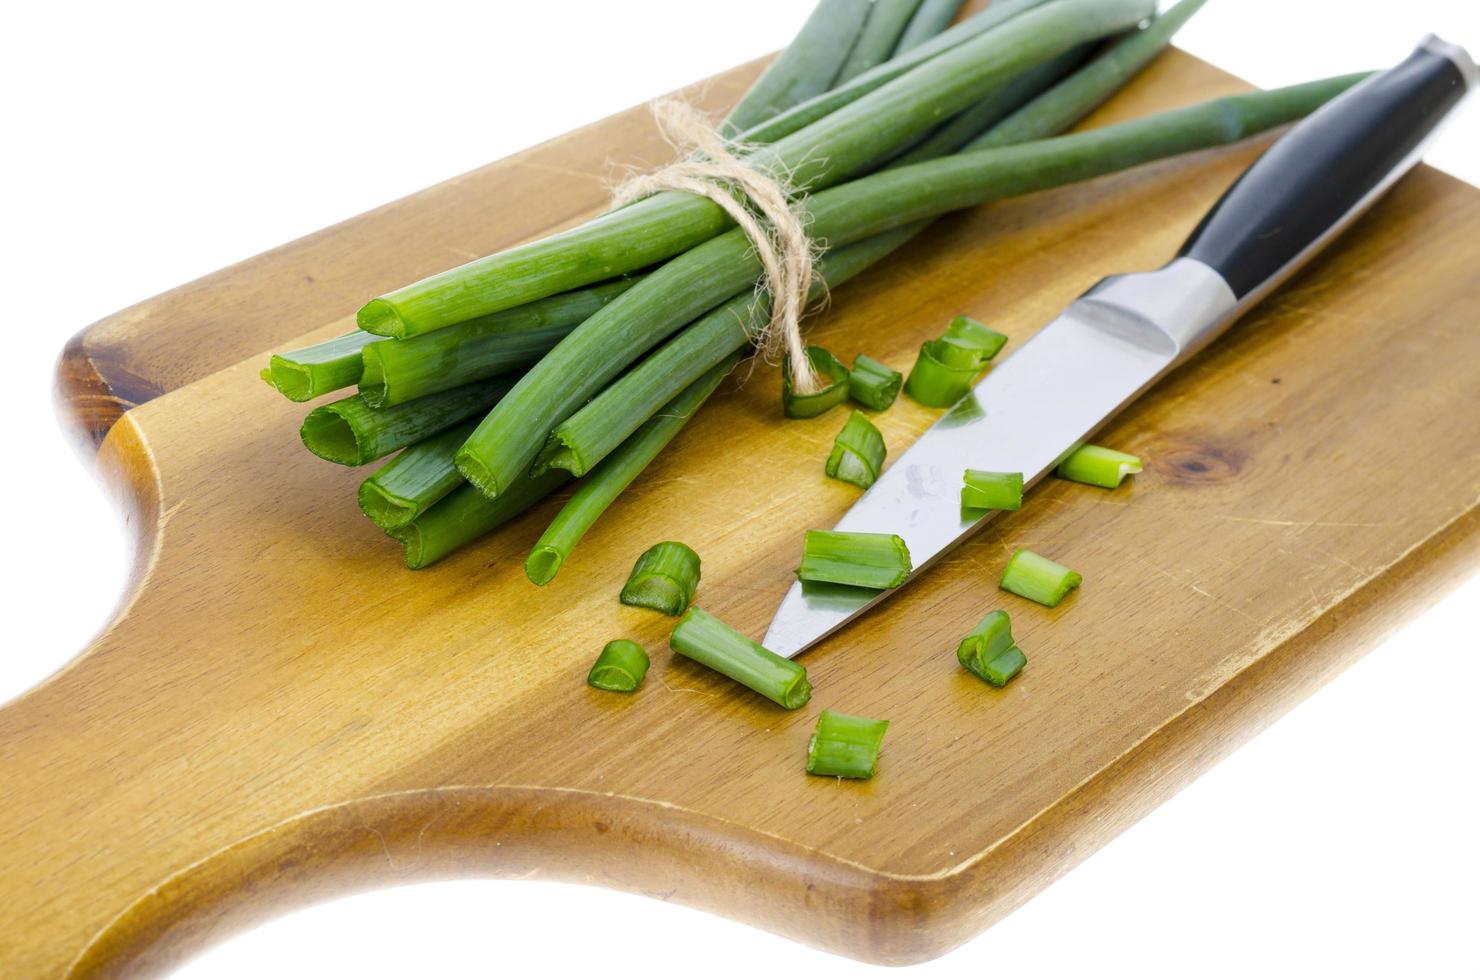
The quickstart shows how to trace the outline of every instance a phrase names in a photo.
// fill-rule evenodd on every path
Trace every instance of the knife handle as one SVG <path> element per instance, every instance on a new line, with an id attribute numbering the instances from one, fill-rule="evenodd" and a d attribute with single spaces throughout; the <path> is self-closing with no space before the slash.
<path id="1" fill-rule="evenodd" d="M 1423 146 L 1441 122 L 1476 83 L 1476 66 L 1463 49 L 1430 35 L 1406 61 L 1363 82 L 1317 111 L 1278 140 L 1228 191 L 1194 231 L 1179 254 L 1213 268 L 1227 283 L 1244 310 L 1291 276 L 1328 241 L 1354 221 L 1419 160 Z"/>

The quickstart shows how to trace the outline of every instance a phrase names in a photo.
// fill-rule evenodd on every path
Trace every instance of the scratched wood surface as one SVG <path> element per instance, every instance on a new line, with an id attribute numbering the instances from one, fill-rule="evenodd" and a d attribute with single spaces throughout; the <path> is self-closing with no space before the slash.
<path id="1" fill-rule="evenodd" d="M 656 162 L 664 153 L 644 113 L 634 110 L 189 285 L 95 326 L 74 340 L 60 366 L 63 409 L 100 444 L 96 461 L 139 539 L 134 583 L 113 624 L 67 668 L 0 712 L 0 975 L 36 977 L 156 971 L 265 915 L 351 889 L 452 875 L 535 876 L 602 884 L 714 910 L 846 955 L 895 964 L 933 957 L 989 926 L 1344 666 L 1477 563 L 1480 355 L 1473 245 L 1480 192 L 1427 168 L 1412 174 L 1322 261 L 1116 422 L 1103 441 L 1145 456 L 1148 470 L 1116 493 L 1051 481 L 904 594 L 805 657 L 817 694 L 804 710 L 788 714 L 667 652 L 668 620 L 614 601 L 635 554 L 662 537 L 688 540 L 705 558 L 699 603 L 757 637 L 789 583 L 803 528 L 831 525 L 856 495 L 820 472 L 843 413 L 781 424 L 773 370 L 730 383 L 594 531 L 551 587 L 530 586 L 520 566 L 554 504 L 425 573 L 403 571 L 394 547 L 356 512 L 356 473 L 310 458 L 295 438 L 301 409 L 276 398 L 255 376 L 265 350 L 324 336 L 376 290 L 570 222 L 598 207 L 610 160 Z M 1100 275 L 1160 265 L 1263 143 L 1255 142 L 949 218 L 869 280 L 839 289 L 813 335 L 843 355 L 863 350 L 905 369 L 918 343 L 962 311 L 1006 330 L 1016 346 Z M 808 778 L 801 763 L 817 713 L 825 707 L 892 719 L 879 776 L 867 784 Z M 1239 81 L 1174 51 L 1102 111 L 1091 125 L 1240 89 Z M 956 668 L 954 643 L 988 608 L 1008 608 L 1031 663 L 1012 687 L 995 692 Z M 1029 545 L 1084 572 L 1083 590 L 1052 612 L 1000 594 L 994 584 L 1006 553 Z M 630 699 L 588 690 L 583 674 L 602 642 L 619 635 L 643 642 L 656 661 L 644 689 Z M 936 415 L 903 399 L 877 422 L 898 453 Z M 754 65 L 691 92 L 711 109 L 733 99 Z"/>

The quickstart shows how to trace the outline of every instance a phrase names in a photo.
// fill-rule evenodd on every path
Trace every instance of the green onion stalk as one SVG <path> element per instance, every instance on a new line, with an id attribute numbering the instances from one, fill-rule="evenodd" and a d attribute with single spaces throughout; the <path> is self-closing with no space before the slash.
<path id="1" fill-rule="evenodd" d="M 813 236 L 838 246 L 955 210 L 1089 179 L 1164 157 L 1234 142 L 1303 116 L 1367 76 L 1353 75 L 1269 91 L 1237 95 L 1108 127 L 1017 146 L 973 152 L 877 173 L 814 195 L 806 201 Z M 689 321 L 736 294 L 760 274 L 761 268 L 745 235 L 735 228 L 666 263 L 581 325 L 526 374 L 484 420 L 457 456 L 458 466 L 473 485 L 494 496 L 527 472 L 551 431 L 645 351 Z"/>
<path id="2" fill-rule="evenodd" d="M 423 569 L 439 561 L 464 545 L 501 527 L 556 491 L 569 480 L 568 474 L 556 470 L 539 477 L 529 477 L 520 481 L 498 498 L 489 498 L 470 486 L 462 485 L 410 523 L 388 532 L 403 545 L 405 567 L 415 570 Z"/>
<path id="3" fill-rule="evenodd" d="M 263 373 L 264 379 L 286 397 L 295 402 L 304 402 L 336 390 L 354 385 L 360 380 L 363 367 L 362 349 L 380 338 L 361 330 L 355 331 L 316 345 L 272 355 L 268 367 Z"/>
<path id="4" fill-rule="evenodd" d="M 812 690 L 804 668 L 796 662 L 782 658 L 696 606 L 691 606 L 670 634 L 670 646 L 674 652 L 704 665 L 738 682 L 789 710 L 800 708 L 810 699 Z"/>
<path id="5" fill-rule="evenodd" d="M 868 0 L 820 0 L 796 37 L 774 60 L 727 117 L 723 130 L 731 135 L 748 129 L 796 105 L 831 89 L 862 35 L 866 33 L 873 4 Z"/>
<path id="6" fill-rule="evenodd" d="M 630 640 L 620 639 L 607 643 L 588 673 L 587 684 L 601 690 L 622 693 L 631 693 L 640 686 L 650 665 L 650 660 L 645 650 L 638 644 Z"/>
<path id="7" fill-rule="evenodd" d="M 679 616 L 691 603 L 700 578 L 701 564 L 698 554 L 683 542 L 665 541 L 651 547 L 638 558 L 619 596 L 619 601 L 625 605 L 654 609 L 670 616 Z"/>
<path id="8" fill-rule="evenodd" d="M 574 547 L 611 504 L 688 422 L 739 360 L 739 353 L 732 353 L 725 360 L 709 369 L 638 430 L 591 472 L 557 515 L 532 549 L 525 566 L 527 577 L 536 584 L 545 585 L 553 579 Z M 533 479 L 549 480 L 553 474 L 569 478 L 561 469 L 550 469 Z"/>
<path id="9" fill-rule="evenodd" d="M 360 466 L 422 441 L 463 421 L 485 412 L 510 390 L 512 378 L 503 377 L 478 382 L 428 396 L 390 408 L 373 409 L 359 393 L 319 407 L 308 414 L 299 430 L 305 448 L 324 459 L 347 466 Z"/>
<path id="10" fill-rule="evenodd" d="M 897 44 L 896 53 L 903 53 L 916 48 L 941 31 L 952 22 L 964 5 L 964 0 L 924 0 L 912 18 Z"/>
<path id="11" fill-rule="evenodd" d="M 817 189 L 838 183 L 967 107 L 1022 73 L 1086 42 L 1128 29 L 1154 12 L 1154 0 L 1059 0 L 1025 12 L 929 60 L 845 106 L 783 138 L 755 149 L 748 160 L 759 170 L 802 188 Z M 469 263 L 374 299 L 357 314 L 360 328 L 384 336 L 413 336 L 640 269 L 701 245 L 724 231 L 731 223 L 723 208 L 711 201 L 677 191 L 657 194 L 564 233 Z M 688 320 L 710 307 L 689 311 Z"/>
<path id="12" fill-rule="evenodd" d="M 376 342 L 363 347 L 363 373 L 358 379 L 360 393 L 373 408 L 388 407 L 531 365 L 551 349 L 573 329 L 633 285 L 637 279 L 623 279 L 539 300 L 516 308 L 477 318 L 433 333 L 402 340 L 388 340 L 370 335 Z"/>
<path id="13" fill-rule="evenodd" d="M 470 420 L 409 447 L 363 482 L 358 490 L 358 500 L 362 511 L 374 524 L 388 531 L 408 524 L 465 482 L 454 463 L 455 452 L 477 424 Z"/>
<path id="14" fill-rule="evenodd" d="M 837 75 L 835 83 L 845 82 L 892 59 L 902 37 L 921 4 L 921 0 L 874 0 L 863 28 Z M 947 26 L 943 24 L 932 32 L 928 36 L 936 36 Z"/>

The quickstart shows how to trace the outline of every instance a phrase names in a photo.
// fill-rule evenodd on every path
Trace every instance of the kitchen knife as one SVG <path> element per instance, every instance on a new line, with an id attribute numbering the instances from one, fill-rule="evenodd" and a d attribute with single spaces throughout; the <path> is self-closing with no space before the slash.
<path id="1" fill-rule="evenodd" d="M 1187 360 L 1296 272 L 1415 165 L 1436 128 L 1477 84 L 1476 65 L 1464 50 L 1431 35 L 1405 62 L 1358 85 L 1294 127 L 1256 161 L 1209 212 L 1172 262 L 1157 271 L 1109 277 L 1097 284 L 996 368 L 896 461 L 835 526 L 840 531 L 893 533 L 905 539 L 914 563 L 910 581 L 993 516 L 960 510 L 964 469 L 1022 473 L 1030 486 L 1156 381 Z M 797 655 L 895 591 L 877 592 L 796 582 L 783 598 L 763 645 L 786 658 Z"/>

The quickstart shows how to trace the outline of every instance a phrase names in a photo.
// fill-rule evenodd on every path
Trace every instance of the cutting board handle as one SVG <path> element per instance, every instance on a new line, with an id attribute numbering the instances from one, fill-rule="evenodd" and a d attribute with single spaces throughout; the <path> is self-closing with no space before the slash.
<path id="1" fill-rule="evenodd" d="M 1431 36 L 1404 62 L 1361 83 L 1316 112 L 1280 139 L 1235 183 L 1190 236 L 1179 255 L 1210 265 L 1229 285 L 1245 310 L 1284 282 L 1328 241 L 1362 215 L 1389 187 L 1419 162 L 1424 146 L 1452 110 L 1476 84 L 1476 66 L 1463 49 Z"/>

